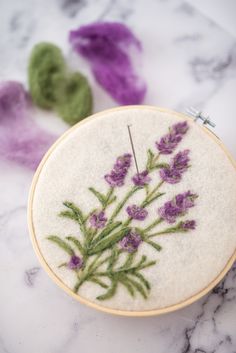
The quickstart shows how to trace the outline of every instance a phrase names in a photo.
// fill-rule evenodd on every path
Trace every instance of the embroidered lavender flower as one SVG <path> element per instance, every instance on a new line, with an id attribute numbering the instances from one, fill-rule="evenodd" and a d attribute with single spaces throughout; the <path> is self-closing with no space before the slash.
<path id="1" fill-rule="evenodd" d="M 127 251 L 130 253 L 131 253 L 137 250 L 142 241 L 142 239 L 140 235 L 136 232 L 131 230 L 119 243 L 122 249 Z"/>
<path id="2" fill-rule="evenodd" d="M 144 186 L 148 184 L 151 180 L 151 179 L 148 174 L 148 171 L 146 170 L 140 173 L 135 174 L 132 179 L 132 180 L 136 186 Z"/>
<path id="3" fill-rule="evenodd" d="M 129 216 L 133 219 L 142 221 L 143 220 L 147 217 L 148 213 L 145 209 L 136 205 L 131 205 L 126 208 L 126 210 Z"/>
<path id="4" fill-rule="evenodd" d="M 172 160 L 169 166 L 161 169 L 160 172 L 160 176 L 162 180 L 168 183 L 173 184 L 180 182 L 183 173 L 188 169 L 190 160 L 188 154 L 189 154 L 189 150 L 185 150 L 176 154 Z"/>
<path id="5" fill-rule="evenodd" d="M 194 206 L 195 204 L 195 199 L 199 196 L 196 194 L 191 193 L 191 191 L 188 191 L 181 194 L 178 194 L 174 199 L 176 206 L 180 208 L 184 211 L 185 211 L 190 208 Z"/>
<path id="6" fill-rule="evenodd" d="M 67 267 L 68 265 L 68 268 L 72 270 L 79 269 L 83 266 L 83 260 L 79 257 L 75 255 L 73 255 L 72 257 L 71 255 L 70 262 L 69 260 Z"/>
<path id="7" fill-rule="evenodd" d="M 196 221 L 192 220 L 186 220 L 188 221 L 180 222 L 179 227 L 180 229 L 184 231 L 193 230 L 196 228 Z"/>
<path id="8" fill-rule="evenodd" d="M 171 154 L 178 144 L 182 139 L 184 134 L 188 131 L 188 126 L 187 122 L 182 122 L 174 125 L 169 129 L 169 133 L 163 136 L 160 140 L 160 142 L 156 142 L 156 146 L 160 154 Z"/>
<path id="9" fill-rule="evenodd" d="M 162 207 L 158 209 L 158 213 L 161 218 L 165 220 L 169 223 L 173 223 L 175 222 L 177 217 L 185 215 L 187 213 L 188 209 L 194 206 L 194 202 L 197 197 L 197 195 L 192 193 L 189 191 L 186 192 L 181 194 L 179 194 L 172 200 L 165 203 Z M 184 226 L 186 227 L 187 226 L 191 226 L 191 224 L 188 224 Z"/>
<path id="10" fill-rule="evenodd" d="M 127 169 L 130 167 L 131 163 L 131 161 L 132 155 L 127 153 L 122 156 L 118 157 L 114 166 L 114 170 Z"/>
<path id="11" fill-rule="evenodd" d="M 104 227 L 107 221 L 107 218 L 105 217 L 105 213 L 104 211 L 100 211 L 102 212 L 94 213 L 92 214 L 89 219 L 90 225 L 94 228 L 99 229 Z"/>
<path id="12" fill-rule="evenodd" d="M 104 177 L 106 181 L 110 184 L 110 186 L 114 187 L 118 186 L 119 187 L 124 185 L 124 180 L 127 174 L 129 168 L 131 164 L 131 158 L 132 158 L 131 154 L 125 154 L 123 155 L 118 157 L 116 161 L 110 174 L 106 174 Z"/>
<path id="13" fill-rule="evenodd" d="M 184 122 L 181 122 L 173 125 L 172 128 L 173 132 L 176 134 L 180 135 L 184 135 L 187 131 L 189 128 L 188 124 L 185 120 Z"/>

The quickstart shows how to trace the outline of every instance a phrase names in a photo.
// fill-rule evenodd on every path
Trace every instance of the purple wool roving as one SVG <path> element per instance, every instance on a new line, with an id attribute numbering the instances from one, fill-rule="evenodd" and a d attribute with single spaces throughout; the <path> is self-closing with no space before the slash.
<path id="1" fill-rule="evenodd" d="M 82 26 L 77 30 L 70 31 L 69 40 L 74 50 L 88 60 L 91 66 L 95 77 L 98 83 L 120 104 L 141 104 L 144 99 L 146 91 L 146 85 L 142 79 L 135 73 L 132 62 L 130 53 L 133 48 L 137 49 L 137 54 L 140 54 L 141 48 L 141 44 L 128 27 L 121 23 L 109 22 L 100 22 Z"/>
<path id="2" fill-rule="evenodd" d="M 31 106 L 31 101 L 29 96 L 25 90 L 22 84 L 14 81 L 7 81 L 0 84 L 0 153 L 2 158 L 16 162 L 33 170 L 37 167 L 43 156 L 52 143 L 55 141 L 56 137 L 48 133 L 36 125 L 30 116 Z"/>

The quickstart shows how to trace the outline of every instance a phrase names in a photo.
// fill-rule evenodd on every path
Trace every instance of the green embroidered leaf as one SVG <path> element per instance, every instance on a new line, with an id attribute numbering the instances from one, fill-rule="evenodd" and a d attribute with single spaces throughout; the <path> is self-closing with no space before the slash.
<path id="1" fill-rule="evenodd" d="M 141 269 L 139 268 L 141 267 L 143 263 L 145 263 L 147 259 L 146 255 L 143 255 L 140 260 L 138 264 L 136 266 L 137 269 Z"/>
<path id="2" fill-rule="evenodd" d="M 138 282 L 132 279 L 127 277 L 129 282 L 130 282 L 135 289 L 141 294 L 141 297 L 142 295 L 144 299 L 147 299 L 147 294 L 145 290 L 142 285 Z"/>
<path id="3" fill-rule="evenodd" d="M 102 253 L 98 253 L 94 258 L 90 265 L 88 267 L 87 271 L 88 273 L 92 272 L 95 268 L 97 264 L 97 262 L 99 259 Z"/>
<path id="4" fill-rule="evenodd" d="M 119 241 L 127 234 L 130 229 L 131 228 L 123 228 L 125 229 L 121 229 L 119 232 L 115 233 L 110 236 L 103 239 L 94 246 L 95 247 L 90 249 L 88 253 L 90 255 L 97 253 L 109 248 L 113 245 Z"/>
<path id="5" fill-rule="evenodd" d="M 111 200 L 111 197 L 114 191 L 114 189 L 115 188 L 111 187 L 108 192 L 105 198 L 105 207 L 115 201 L 116 197 L 115 195 Z"/>
<path id="6" fill-rule="evenodd" d="M 80 226 L 81 231 L 84 235 L 84 236 L 88 235 L 86 233 L 86 229 L 85 225 L 86 219 L 83 214 L 79 207 L 77 207 L 74 203 L 66 201 L 66 202 L 63 203 L 63 205 L 71 210 L 72 211 L 64 211 L 60 213 L 60 216 L 66 217 L 74 220 L 78 222 Z"/>
<path id="7" fill-rule="evenodd" d="M 135 296 L 135 293 L 132 285 L 129 280 L 126 276 L 119 276 L 119 282 L 128 290 L 129 294 L 133 297 Z"/>
<path id="8" fill-rule="evenodd" d="M 61 264 L 57 267 L 60 268 L 68 266 L 67 265 L 67 263 L 66 262 Z"/>
<path id="9" fill-rule="evenodd" d="M 113 223 L 112 223 L 102 230 L 102 231 L 93 241 L 90 247 L 92 248 L 93 247 L 101 240 L 110 234 L 111 232 L 122 224 L 122 222 L 115 222 Z"/>
<path id="10" fill-rule="evenodd" d="M 77 216 L 78 221 L 82 224 L 84 223 L 84 217 L 82 212 L 79 207 L 77 207 L 74 203 L 66 201 L 67 202 L 63 202 L 63 205 L 70 209 L 74 214 L 76 216 Z"/>
<path id="11" fill-rule="evenodd" d="M 61 217 L 65 217 L 76 221 L 77 223 L 78 219 L 77 217 L 73 212 L 69 211 L 63 211 L 59 213 L 60 218 Z"/>
<path id="12" fill-rule="evenodd" d="M 113 196 L 107 204 L 108 205 L 112 204 L 117 198 L 116 196 Z"/>
<path id="13" fill-rule="evenodd" d="M 52 235 L 48 237 L 47 238 L 47 239 L 54 243 L 55 243 L 61 248 L 65 251 L 71 256 L 74 255 L 74 251 L 72 247 L 67 243 L 63 240 L 57 236 L 53 235 Z"/>
<path id="14" fill-rule="evenodd" d="M 91 187 L 89 187 L 89 189 L 95 196 L 99 201 L 103 207 L 104 205 L 105 207 L 106 201 L 106 196 L 105 196 L 101 193 L 96 190 L 95 188 Z"/>
<path id="15" fill-rule="evenodd" d="M 150 240 L 145 240 L 146 243 L 150 245 L 158 251 L 161 251 L 162 249 L 162 247 L 158 244 Z"/>
<path id="16" fill-rule="evenodd" d="M 101 286 L 101 287 L 107 289 L 105 288 L 109 288 L 109 286 L 104 282 L 96 277 L 91 277 L 87 280 L 89 281 L 97 284 Z"/>
<path id="17" fill-rule="evenodd" d="M 117 261 L 120 253 L 117 247 L 114 247 L 112 250 L 112 252 L 108 262 L 108 266 L 107 270 L 109 271 L 112 270 L 112 269 Z"/>
<path id="18" fill-rule="evenodd" d="M 148 154 L 148 158 L 146 166 L 146 168 L 149 172 L 150 171 L 152 167 L 152 163 L 154 158 L 154 154 L 151 149 L 148 149 L 147 154 Z"/>
<path id="19" fill-rule="evenodd" d="M 77 293 L 80 287 L 83 283 L 83 281 L 79 280 L 75 285 L 73 289 L 74 292 Z"/>
<path id="20" fill-rule="evenodd" d="M 140 270 L 143 269 L 150 267 L 156 264 L 156 261 L 149 261 L 151 262 L 147 262 L 147 263 L 142 265 L 142 266 L 139 267 Z"/>
<path id="21" fill-rule="evenodd" d="M 136 254 L 136 252 L 135 252 L 128 254 L 128 255 L 124 264 L 122 264 L 124 265 L 120 267 L 119 270 L 122 269 L 126 269 L 130 268 L 131 264 L 132 265 L 134 258 Z"/>
<path id="22" fill-rule="evenodd" d="M 139 278 L 140 282 L 144 283 L 143 284 L 147 289 L 148 290 L 152 289 L 151 288 L 150 284 L 141 273 L 137 272 L 132 273 L 130 274 L 138 278 Z"/>
<path id="23" fill-rule="evenodd" d="M 67 240 L 73 243 L 80 252 L 83 256 L 85 252 L 85 250 L 82 245 L 78 239 L 72 236 L 70 236 L 66 237 Z"/>
<path id="24" fill-rule="evenodd" d="M 117 287 L 117 280 L 113 279 L 112 278 L 111 286 L 106 293 L 97 297 L 96 299 L 101 300 L 101 301 L 109 299 L 115 294 Z"/>

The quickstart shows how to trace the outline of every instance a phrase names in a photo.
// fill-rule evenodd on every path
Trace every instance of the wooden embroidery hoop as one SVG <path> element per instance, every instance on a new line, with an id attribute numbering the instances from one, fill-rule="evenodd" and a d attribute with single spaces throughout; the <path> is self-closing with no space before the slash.
<path id="1" fill-rule="evenodd" d="M 33 247 L 37 255 L 42 266 L 55 283 L 67 293 L 74 298 L 83 304 L 98 310 L 104 312 L 121 316 L 140 317 L 151 316 L 163 314 L 178 310 L 193 303 L 205 295 L 218 284 L 230 269 L 235 261 L 236 259 L 236 248 L 224 268 L 212 282 L 206 287 L 199 292 L 185 300 L 173 305 L 164 308 L 141 311 L 119 310 L 105 307 L 96 303 L 91 302 L 88 300 L 75 293 L 61 281 L 61 280 L 51 269 L 44 258 L 40 250 L 35 234 L 32 213 L 34 194 L 38 179 L 46 161 L 57 146 L 76 129 L 94 119 L 100 116 L 108 115 L 112 112 L 135 109 L 161 112 L 173 115 L 178 119 L 183 119 L 193 121 L 189 116 L 164 108 L 154 107 L 156 106 L 139 105 L 141 106 L 124 106 L 103 111 L 95 114 L 89 117 L 75 125 L 63 134 L 52 146 L 45 155 L 37 169 L 32 182 L 29 195 L 27 217 L 29 230 Z M 236 171 L 236 163 L 224 145 L 211 131 L 204 126 L 200 128 L 212 139 L 219 145 L 224 152 L 235 169 Z"/>

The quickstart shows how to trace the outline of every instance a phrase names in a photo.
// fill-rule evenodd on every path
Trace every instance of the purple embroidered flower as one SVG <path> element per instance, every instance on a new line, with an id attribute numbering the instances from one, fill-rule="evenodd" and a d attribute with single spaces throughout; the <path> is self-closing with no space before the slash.
<path id="1" fill-rule="evenodd" d="M 142 240 L 141 236 L 136 232 L 131 230 L 119 243 L 122 249 L 127 251 L 130 253 L 136 251 L 140 244 L 141 244 Z"/>
<path id="2" fill-rule="evenodd" d="M 160 140 L 160 142 L 156 142 L 156 146 L 160 154 L 171 154 L 178 144 L 182 139 L 183 135 L 187 132 L 188 128 L 188 126 L 187 122 L 182 122 L 174 125 L 169 129 L 169 133 L 163 136 Z"/>
<path id="3" fill-rule="evenodd" d="M 160 172 L 160 176 L 162 180 L 168 183 L 173 184 L 178 183 L 181 179 L 183 173 L 188 169 L 190 160 L 188 154 L 189 154 L 189 150 L 184 150 L 184 151 L 177 153 L 172 160 L 169 166 L 161 169 Z"/>
<path id="4" fill-rule="evenodd" d="M 172 129 L 174 133 L 180 135 L 184 135 L 187 131 L 189 128 L 187 121 L 183 121 L 185 122 L 181 122 L 176 124 L 172 126 Z"/>
<path id="5" fill-rule="evenodd" d="M 113 187 L 119 186 L 118 187 L 125 185 L 124 184 L 124 180 L 127 174 L 129 168 L 131 164 L 131 158 L 132 158 L 131 154 L 125 154 L 123 155 L 118 157 L 116 161 L 110 174 L 106 174 L 104 177 L 107 182 Z"/>
<path id="6" fill-rule="evenodd" d="M 188 221 L 180 222 L 179 228 L 180 226 L 180 229 L 184 231 L 191 230 L 195 229 L 196 227 L 196 221 L 192 220 L 186 220 Z"/>
<path id="7" fill-rule="evenodd" d="M 192 193 L 189 191 L 185 192 L 181 194 L 178 194 L 174 199 L 176 206 L 184 210 L 185 211 L 189 208 L 193 207 L 194 205 L 195 200 L 198 196 L 197 195 Z"/>
<path id="8" fill-rule="evenodd" d="M 127 169 L 130 167 L 131 163 L 131 158 L 132 158 L 131 154 L 129 154 L 127 153 L 122 156 L 118 157 L 114 166 L 114 170 Z"/>
<path id="9" fill-rule="evenodd" d="M 104 211 L 100 211 L 102 212 L 94 213 L 90 216 L 89 221 L 92 227 L 97 229 L 102 228 L 105 226 L 107 219 L 105 216 L 105 215 Z"/>
<path id="10" fill-rule="evenodd" d="M 72 270 L 79 269 L 83 266 L 83 260 L 79 257 L 75 255 L 73 255 L 72 257 L 71 255 L 70 262 L 69 260 L 67 267 L 68 265 L 68 268 Z"/>
<path id="11" fill-rule="evenodd" d="M 143 220 L 147 217 L 148 213 L 145 209 L 136 205 L 131 205 L 126 208 L 126 210 L 129 216 L 133 219 L 142 221 Z"/>
<path id="12" fill-rule="evenodd" d="M 176 195 L 174 199 L 165 203 L 162 207 L 158 209 L 158 213 L 161 218 L 165 220 L 169 223 L 173 223 L 177 220 L 175 219 L 179 216 L 182 216 L 187 213 L 188 209 L 194 206 L 194 201 L 197 197 L 197 195 L 192 193 L 189 191 L 186 192 L 181 194 Z"/>
<path id="13" fill-rule="evenodd" d="M 172 160 L 170 167 L 176 170 L 177 170 L 182 173 L 186 171 L 188 168 L 188 163 L 190 160 L 188 155 L 190 151 L 186 149 L 187 150 L 182 151 L 177 153 Z"/>
<path id="14" fill-rule="evenodd" d="M 148 184 L 151 180 L 151 179 L 148 174 L 148 171 L 146 170 L 140 173 L 135 174 L 132 179 L 132 180 L 136 186 L 144 186 Z"/>

